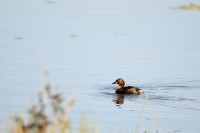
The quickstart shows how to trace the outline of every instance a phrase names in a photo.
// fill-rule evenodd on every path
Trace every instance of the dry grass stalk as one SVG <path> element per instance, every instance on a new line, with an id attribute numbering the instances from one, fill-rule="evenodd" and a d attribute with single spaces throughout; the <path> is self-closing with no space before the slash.
<path id="1" fill-rule="evenodd" d="M 86 113 L 82 115 L 81 119 L 78 133 L 98 133 L 99 132 L 99 128 L 97 124 L 94 122 L 93 122 L 91 126 L 89 123 L 89 118 L 87 114 L 89 113 Z"/>
<path id="2" fill-rule="evenodd" d="M 137 132 L 139 125 L 142 114 L 147 100 L 148 99 L 147 95 L 144 101 L 144 105 L 143 103 L 142 109 L 140 113 L 140 117 L 139 115 L 138 121 L 136 126 L 135 133 Z"/>
<path id="3" fill-rule="evenodd" d="M 161 114 L 160 112 L 155 120 L 149 128 L 147 132 L 148 133 L 149 133 L 154 126 L 158 120 Z"/>

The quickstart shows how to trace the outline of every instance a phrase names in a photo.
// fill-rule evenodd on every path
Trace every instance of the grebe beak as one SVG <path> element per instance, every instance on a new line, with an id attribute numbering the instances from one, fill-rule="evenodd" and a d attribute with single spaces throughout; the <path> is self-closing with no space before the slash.
<path id="1" fill-rule="evenodd" d="M 116 81 L 111 84 L 118 84 L 118 82 Z"/>

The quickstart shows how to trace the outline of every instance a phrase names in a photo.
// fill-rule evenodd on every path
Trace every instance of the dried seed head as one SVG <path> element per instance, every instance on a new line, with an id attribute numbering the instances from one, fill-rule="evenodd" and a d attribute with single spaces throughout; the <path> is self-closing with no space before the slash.
<path id="1" fill-rule="evenodd" d="M 71 98 L 68 100 L 67 107 L 67 108 L 71 108 L 74 104 L 75 102 L 75 98 Z"/>
<path id="2" fill-rule="evenodd" d="M 51 84 L 49 83 L 47 83 L 44 88 L 45 88 L 45 90 L 48 94 L 51 90 Z"/>

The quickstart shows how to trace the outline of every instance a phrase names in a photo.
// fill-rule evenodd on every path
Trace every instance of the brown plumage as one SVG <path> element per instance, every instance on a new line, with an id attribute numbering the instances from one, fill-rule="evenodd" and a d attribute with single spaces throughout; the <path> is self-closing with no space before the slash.
<path id="1" fill-rule="evenodd" d="M 116 87 L 116 93 L 129 94 L 140 94 L 145 92 L 137 87 L 133 86 L 128 86 L 124 87 L 125 83 L 123 79 L 121 78 L 119 78 L 114 82 L 111 84 L 116 84 L 120 85 Z"/>

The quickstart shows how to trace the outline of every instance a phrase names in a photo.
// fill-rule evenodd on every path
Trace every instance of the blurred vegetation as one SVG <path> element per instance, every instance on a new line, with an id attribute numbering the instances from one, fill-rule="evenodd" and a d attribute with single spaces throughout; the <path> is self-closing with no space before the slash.
<path id="1" fill-rule="evenodd" d="M 200 6 L 192 3 L 190 3 L 190 4 L 182 6 L 180 6 L 181 9 L 185 9 L 196 10 L 200 10 Z"/>
<path id="2" fill-rule="evenodd" d="M 69 34 L 69 37 L 78 37 L 78 35 L 76 34 Z"/>
<path id="3" fill-rule="evenodd" d="M 74 132 L 72 129 L 72 123 L 70 119 L 70 111 L 76 101 L 75 98 L 71 98 L 67 101 L 66 106 L 66 108 L 62 107 L 63 101 L 62 93 L 58 92 L 58 88 L 53 88 L 51 84 L 47 83 L 44 87 L 39 93 L 39 95 L 38 99 L 39 99 L 38 105 L 32 105 L 28 110 L 28 117 L 20 116 L 10 117 L 7 119 L 6 128 L 6 133 L 70 133 Z M 78 131 L 76 132 L 81 133 L 96 133 L 98 132 L 98 128 L 97 124 L 93 123 L 91 125 L 89 124 L 87 115 L 83 115 L 83 116 L 80 121 L 80 125 Z M 51 109 L 53 113 L 52 116 L 48 116 L 46 112 L 48 105 Z M 45 100 L 44 97 L 45 95 L 47 99 Z M 50 103 L 46 103 L 46 101 L 47 100 Z"/>

